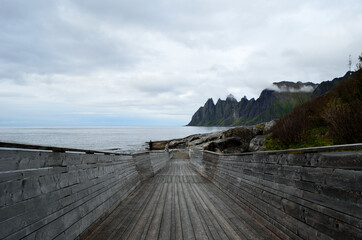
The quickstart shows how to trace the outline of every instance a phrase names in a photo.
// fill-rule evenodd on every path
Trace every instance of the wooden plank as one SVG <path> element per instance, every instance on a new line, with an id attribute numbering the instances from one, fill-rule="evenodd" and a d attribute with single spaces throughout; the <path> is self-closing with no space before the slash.
<path id="1" fill-rule="evenodd" d="M 177 186 L 179 201 L 181 217 L 182 227 L 182 234 L 184 239 L 195 239 L 194 229 L 193 228 L 190 218 L 189 211 L 187 207 L 183 192 L 182 186 L 181 184 L 183 183 L 178 183 Z"/>
<path id="2" fill-rule="evenodd" d="M 235 217 L 230 219 L 239 230 L 249 239 L 274 239 L 279 238 L 270 231 L 270 230 L 260 224 L 257 220 L 250 216 L 244 208 L 241 207 L 244 205 L 239 205 L 228 196 L 222 193 L 220 195 L 220 190 L 215 186 L 209 184 L 207 187 L 209 195 L 213 195 L 214 196 L 209 198 L 217 202 L 217 206 L 226 206 L 223 210 L 227 209 L 231 215 L 235 215 Z M 201 187 L 206 187 L 205 185 L 201 185 Z"/>
<path id="3" fill-rule="evenodd" d="M 95 236 L 90 235 L 89 239 L 98 239 L 100 240 L 106 238 L 103 236 L 108 236 L 108 239 L 116 238 L 117 234 L 122 236 L 122 231 L 124 231 L 130 223 L 129 220 L 127 223 L 127 220 L 130 214 L 135 211 L 138 210 L 150 200 L 150 196 L 154 193 L 156 187 L 149 184 L 145 184 L 129 196 L 125 201 L 120 204 L 116 210 L 109 216 L 109 220 L 107 219 L 101 224 L 102 228 L 98 229 Z M 133 205 L 132 202 L 138 203 Z"/>
<path id="4" fill-rule="evenodd" d="M 196 184 L 189 184 L 185 187 L 187 187 L 189 192 L 190 192 L 190 196 L 200 216 L 201 221 L 208 237 L 208 239 L 222 239 L 215 228 L 207 212 L 208 209 L 198 194 L 196 194 L 193 190 L 193 186 Z M 223 239 L 227 239 L 226 234 L 225 236 L 226 238 Z"/>
<path id="5" fill-rule="evenodd" d="M 174 187 L 174 207 L 175 215 L 174 213 L 175 223 L 175 239 L 183 239 L 182 225 L 181 218 L 180 206 L 179 199 L 178 188 L 179 184 L 177 183 L 175 183 L 173 189 Z"/>
<path id="6" fill-rule="evenodd" d="M 249 193 L 243 190 L 243 189 L 221 181 L 214 181 L 215 185 L 220 189 L 226 189 L 225 193 L 230 197 L 237 200 L 239 202 L 246 205 L 250 215 L 254 215 L 254 218 L 258 218 L 260 222 L 262 222 L 267 226 L 274 232 L 278 232 L 278 235 L 283 236 L 287 235 L 294 240 L 299 238 L 297 235 L 284 225 L 279 223 L 277 220 L 283 219 L 286 217 L 282 213 L 274 212 L 264 212 L 263 210 L 268 209 L 266 210 L 271 211 L 268 206 L 268 203 L 264 203 L 264 202 L 257 198 L 252 198 Z"/>
<path id="7" fill-rule="evenodd" d="M 301 205 L 307 209 L 312 208 L 316 211 L 316 215 L 320 214 L 319 212 L 337 218 L 341 221 L 345 221 L 357 227 L 359 226 L 359 221 L 355 219 L 350 215 L 340 214 L 336 209 L 349 214 L 356 213 L 361 210 L 349 202 L 336 200 L 332 198 L 328 198 L 321 194 L 310 193 L 309 191 L 302 191 L 299 189 L 270 181 L 265 180 L 258 177 L 246 176 L 239 178 L 240 183 L 232 183 L 236 184 L 234 193 L 239 194 L 245 191 L 266 202 L 279 209 L 283 209 L 283 205 L 280 200 L 276 201 L 277 199 L 286 198 Z M 233 187 L 229 181 L 228 189 L 231 190 Z M 224 178 L 220 174 L 220 181 Z"/>
<path id="8" fill-rule="evenodd" d="M 161 224 L 159 238 L 162 239 L 170 239 L 171 237 L 171 232 L 172 212 L 172 202 L 173 194 L 172 187 L 173 189 L 173 184 L 169 183 L 166 195 L 167 195 L 166 198 L 163 210 L 163 212 Z"/>
<path id="9" fill-rule="evenodd" d="M 207 220 L 208 226 L 214 237 L 214 239 L 229 239 L 220 225 L 217 221 L 215 217 L 214 217 L 210 208 L 202 198 L 200 195 L 199 191 L 201 191 L 201 189 L 197 189 L 197 185 L 195 183 L 193 186 L 192 184 L 192 189 L 194 192 L 195 196 L 197 196 L 199 201 L 198 201 L 201 206 L 199 207 L 203 209 L 204 209 L 204 215 L 203 215 Z"/>
<path id="10" fill-rule="evenodd" d="M 149 226 L 147 234 L 145 239 L 157 239 L 159 234 L 163 211 L 166 200 L 166 197 L 168 186 L 167 182 L 166 184 L 162 184 L 162 192 L 160 198 L 159 197 L 156 207 L 155 205 L 155 210 L 153 214 L 151 222 Z"/>
<path id="11" fill-rule="evenodd" d="M 153 185 L 156 187 L 149 197 L 149 202 L 148 200 L 147 204 L 143 204 L 143 205 L 138 212 L 138 216 L 132 219 L 130 224 L 131 226 L 127 228 L 127 231 L 119 235 L 123 237 L 124 239 L 128 237 L 128 235 L 130 239 L 144 239 L 151 221 L 153 214 L 155 210 L 155 207 L 161 195 L 163 186 L 161 185 L 155 184 L 157 185 Z"/>
<path id="12" fill-rule="evenodd" d="M 182 183 L 181 185 L 182 187 L 186 202 L 189 212 L 192 224 L 194 229 L 197 229 L 193 232 L 195 233 L 195 238 L 198 239 L 208 239 L 208 236 L 204 228 L 204 224 L 203 224 L 197 211 L 194 204 L 191 199 L 190 194 L 186 186 L 187 185 L 189 185 L 189 183 Z"/>
<path id="13" fill-rule="evenodd" d="M 198 190 L 199 193 L 201 197 L 207 206 L 209 206 L 211 213 L 212 211 L 213 216 L 217 221 L 219 224 L 223 229 L 226 235 L 231 239 L 242 239 L 242 235 L 241 237 L 239 232 L 238 234 L 230 225 L 223 213 L 218 210 L 213 203 L 209 200 L 204 191 L 197 188 L 199 185 L 195 185 L 195 186 Z"/>
<path id="14" fill-rule="evenodd" d="M 172 183 L 172 191 L 171 208 L 171 227 L 170 238 L 171 240 L 175 240 L 176 238 L 176 219 L 175 214 L 176 216 L 175 209 L 175 185 L 173 181 Z"/>

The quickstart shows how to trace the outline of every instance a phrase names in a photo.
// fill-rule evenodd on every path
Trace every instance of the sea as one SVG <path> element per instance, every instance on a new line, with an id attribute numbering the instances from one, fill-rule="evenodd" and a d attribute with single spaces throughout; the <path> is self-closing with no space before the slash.
<path id="1" fill-rule="evenodd" d="M 167 127 L 142 127 L 138 126 L 126 127 L 120 127 L 0 127 L 0 141 L 21 143 L 50 146 L 91 150 L 112 151 L 122 153 L 132 153 L 145 151 L 149 141 L 167 140 L 177 138 L 181 138 L 195 134 L 209 133 L 229 129 L 225 127 L 191 127 L 187 126 Z"/>

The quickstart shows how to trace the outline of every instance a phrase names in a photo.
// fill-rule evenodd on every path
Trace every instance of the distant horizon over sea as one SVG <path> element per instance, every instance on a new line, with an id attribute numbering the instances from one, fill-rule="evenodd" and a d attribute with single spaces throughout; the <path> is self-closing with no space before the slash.
<path id="1" fill-rule="evenodd" d="M 182 126 L 166 126 L 162 127 L 158 126 L 122 126 L 116 127 L 112 126 L 108 127 L 93 127 L 85 126 L 77 127 L 72 126 L 68 127 L 0 127 L 0 141 L 8 142 L 12 142 L 60 147 L 76 148 L 88 150 L 96 150 L 113 151 L 125 153 L 131 153 L 145 150 L 149 141 L 167 140 L 186 137 L 190 135 L 214 132 L 227 129 L 230 127 L 204 127 Z"/>

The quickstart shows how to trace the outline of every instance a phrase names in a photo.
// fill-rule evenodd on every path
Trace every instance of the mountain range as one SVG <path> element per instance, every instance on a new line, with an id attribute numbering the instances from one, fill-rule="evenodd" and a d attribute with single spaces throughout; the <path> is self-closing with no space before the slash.
<path id="1" fill-rule="evenodd" d="M 275 82 L 271 88 L 264 89 L 261 93 L 258 99 L 251 98 L 250 100 L 244 97 L 238 102 L 231 94 L 227 96 L 226 100 L 217 99 L 219 100 L 215 104 L 212 98 L 208 99 L 203 107 L 200 107 L 193 116 L 188 126 L 228 126 L 251 125 L 269 121 L 274 119 L 281 118 L 292 111 L 294 107 L 303 103 L 311 99 L 315 98 L 324 94 L 339 83 L 348 78 L 351 74 L 351 72 L 347 72 L 343 77 L 337 78 L 330 81 L 326 81 L 319 84 L 308 82 L 305 83 L 301 82 L 291 82 L 285 81 L 279 82 Z"/>

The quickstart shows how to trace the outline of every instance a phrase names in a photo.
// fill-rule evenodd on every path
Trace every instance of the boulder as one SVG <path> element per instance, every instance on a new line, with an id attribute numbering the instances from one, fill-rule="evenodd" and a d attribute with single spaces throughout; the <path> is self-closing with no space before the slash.
<path id="1" fill-rule="evenodd" d="M 217 152 L 231 152 L 229 151 L 236 152 L 242 152 L 247 151 L 249 145 L 249 141 L 248 143 L 244 142 L 241 138 L 232 137 L 228 137 L 228 138 L 219 139 L 214 141 L 209 142 L 203 146 L 204 151 L 205 150 Z"/>
<path id="2" fill-rule="evenodd" d="M 274 125 L 276 124 L 276 120 L 271 120 L 273 121 L 266 122 L 264 126 L 264 134 L 268 134 L 271 130 Z"/>
<path id="3" fill-rule="evenodd" d="M 187 139 L 176 139 L 178 140 L 173 140 L 169 142 L 169 149 L 173 149 L 186 148 Z"/>
<path id="4" fill-rule="evenodd" d="M 198 138 L 191 138 L 187 143 L 187 147 L 192 147 L 200 145 L 204 145 L 206 143 L 214 141 L 222 138 L 222 132 L 214 132 L 214 133 L 199 135 Z"/>
<path id="5" fill-rule="evenodd" d="M 265 150 L 265 146 L 263 146 L 264 141 L 265 143 L 266 137 L 263 135 L 259 135 L 255 137 L 250 141 L 250 143 L 248 149 L 248 150 L 252 152 L 253 151 L 261 151 Z"/>
<path id="6" fill-rule="evenodd" d="M 254 136 L 258 135 L 262 135 L 264 130 L 264 125 L 266 124 L 262 123 L 261 124 L 255 125 L 248 127 L 249 128 L 250 128 Z"/>
<path id="7" fill-rule="evenodd" d="M 237 137 L 238 138 L 249 139 L 249 142 L 253 137 L 253 135 L 255 135 L 252 128 L 250 127 L 235 127 L 237 128 L 232 128 L 227 130 L 223 132 L 222 137 L 223 138 Z"/>

